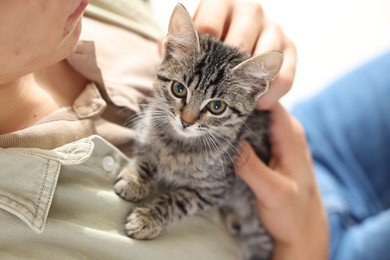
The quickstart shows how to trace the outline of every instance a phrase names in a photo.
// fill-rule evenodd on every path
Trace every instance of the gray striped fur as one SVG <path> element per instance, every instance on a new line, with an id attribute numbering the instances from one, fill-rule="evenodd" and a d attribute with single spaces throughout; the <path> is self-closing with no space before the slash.
<path id="1" fill-rule="evenodd" d="M 159 235 L 162 230 L 187 216 L 213 208 L 218 207 L 226 220 L 227 226 L 242 242 L 244 249 L 243 259 L 268 259 L 272 252 L 272 239 L 260 224 L 253 195 L 247 186 L 236 176 L 233 162 L 235 157 L 239 156 L 238 147 L 241 140 L 246 139 L 251 142 L 259 156 L 266 162 L 270 159 L 268 132 L 268 113 L 254 110 L 259 96 L 264 93 L 280 68 L 282 60 L 282 54 L 275 52 L 265 54 L 258 58 L 251 60 L 249 55 L 207 36 L 199 37 L 188 14 L 182 6 L 178 5 L 172 15 L 169 34 L 166 41 L 164 60 L 158 68 L 157 90 L 135 121 L 136 134 L 135 153 L 133 163 L 121 171 L 114 189 L 123 198 L 130 201 L 141 201 L 149 195 L 156 183 L 163 184 L 168 189 L 155 198 L 144 203 L 129 214 L 125 228 L 129 236 L 138 239 L 151 239 Z M 212 99 L 224 101 L 227 105 L 226 111 L 220 115 L 213 115 L 207 108 L 207 101 Z M 184 86 L 188 94 L 184 99 L 176 98 L 172 91 L 173 85 L 179 83 Z M 184 112 L 192 120 L 189 127 L 184 127 Z M 185 33 L 179 27 L 186 28 Z"/>

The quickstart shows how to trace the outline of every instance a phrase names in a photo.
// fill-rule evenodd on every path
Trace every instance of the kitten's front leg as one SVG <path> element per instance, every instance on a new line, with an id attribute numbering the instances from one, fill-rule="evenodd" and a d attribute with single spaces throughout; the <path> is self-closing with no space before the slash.
<path id="1" fill-rule="evenodd" d="M 206 210 L 218 205 L 223 198 L 224 188 L 218 188 L 213 190 L 207 189 L 199 190 L 195 190 L 191 188 L 181 188 L 177 190 L 163 194 L 150 203 L 136 209 L 128 216 L 125 228 L 128 236 L 138 239 L 152 239 L 159 235 L 164 228 L 175 223 L 179 220 L 186 216 L 191 215 L 203 210 Z"/>
<path id="2" fill-rule="evenodd" d="M 120 173 L 119 172 L 118 178 L 114 186 L 114 189 L 117 194 L 124 199 L 129 201 L 136 202 L 141 200 L 148 196 L 153 188 L 155 168 L 152 164 L 148 162 L 142 161 L 138 158 L 135 158 L 128 166 L 124 167 Z"/>

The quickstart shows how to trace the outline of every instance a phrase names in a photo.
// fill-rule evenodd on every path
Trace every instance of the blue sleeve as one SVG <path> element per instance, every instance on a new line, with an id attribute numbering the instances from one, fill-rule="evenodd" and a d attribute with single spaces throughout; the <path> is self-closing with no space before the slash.
<path id="1" fill-rule="evenodd" d="M 293 113 L 305 128 L 308 141 L 313 157 L 317 180 L 321 190 L 321 195 L 328 214 L 331 237 L 331 259 L 340 260 L 349 260 L 390 259 L 390 115 L 390 51 L 389 51 L 343 77 L 315 96 L 295 107 Z"/>
<path id="2" fill-rule="evenodd" d="M 373 260 L 383 260 L 390 259 L 390 209 L 385 210 L 365 219 L 365 220 L 358 224 L 345 227 L 344 225 L 339 227 L 343 234 L 338 244 L 333 245 L 334 250 L 332 255 L 332 259 L 354 260 L 358 259 Z M 337 226 L 342 218 L 336 215 L 329 215 L 331 225 Z"/>

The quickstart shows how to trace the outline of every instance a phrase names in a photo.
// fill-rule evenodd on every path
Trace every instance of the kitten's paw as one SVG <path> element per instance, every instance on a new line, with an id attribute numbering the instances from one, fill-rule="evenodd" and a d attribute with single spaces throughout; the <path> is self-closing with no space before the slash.
<path id="1" fill-rule="evenodd" d="M 127 222 L 125 226 L 126 232 L 128 236 L 137 239 L 152 239 L 159 235 L 163 228 L 163 226 L 153 213 L 151 209 L 147 208 L 136 208 L 127 218 Z"/>
<path id="2" fill-rule="evenodd" d="M 123 169 L 121 173 L 119 174 L 118 179 L 114 186 L 114 190 L 119 196 L 128 201 L 137 202 L 143 199 L 148 196 L 150 192 L 152 187 L 151 182 L 141 181 L 137 174 L 138 173 L 133 172 L 133 169 L 128 167 Z"/>

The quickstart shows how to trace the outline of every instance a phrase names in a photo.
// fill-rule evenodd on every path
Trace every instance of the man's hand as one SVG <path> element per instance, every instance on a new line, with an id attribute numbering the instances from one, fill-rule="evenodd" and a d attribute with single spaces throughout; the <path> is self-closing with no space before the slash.
<path id="1" fill-rule="evenodd" d="M 277 50 L 284 53 L 284 63 L 279 74 L 273 82 L 269 91 L 259 99 L 258 109 L 268 109 L 278 102 L 281 97 L 290 90 L 295 76 L 296 60 L 296 51 L 294 43 L 285 35 L 280 26 L 268 18 L 264 13 L 261 5 L 255 1 L 243 0 L 201 0 L 194 16 L 195 25 L 200 33 L 207 33 L 215 37 L 252 54 L 256 55 L 266 51 Z"/>
<path id="2" fill-rule="evenodd" d="M 272 158 L 269 166 L 265 165 L 256 155 L 248 142 L 243 143 L 241 151 L 242 156 L 237 158 L 236 165 L 237 173 L 249 186 L 255 194 L 260 218 L 263 224 L 275 239 L 276 245 L 274 259 L 327 259 L 328 251 L 328 229 L 326 217 L 315 180 L 310 152 L 306 143 L 305 135 L 302 126 L 286 112 L 281 105 L 277 104 L 271 110 L 271 121 L 270 132 L 271 136 Z"/>

